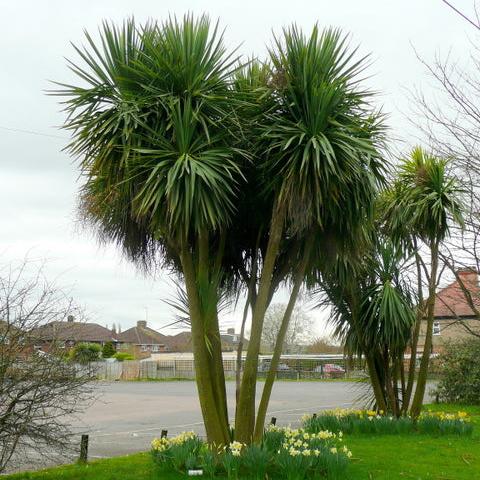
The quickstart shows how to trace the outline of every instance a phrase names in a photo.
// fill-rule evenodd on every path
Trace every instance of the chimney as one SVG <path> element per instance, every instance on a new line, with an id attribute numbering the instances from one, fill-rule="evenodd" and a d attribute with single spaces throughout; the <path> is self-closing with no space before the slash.
<path id="1" fill-rule="evenodd" d="M 235 335 L 235 328 L 228 328 L 227 330 L 227 334 L 231 335 Z"/>
<path id="2" fill-rule="evenodd" d="M 457 270 L 457 273 L 461 280 L 464 284 L 469 284 L 476 287 L 478 286 L 478 273 L 475 267 L 465 267 Z"/>
<path id="3" fill-rule="evenodd" d="M 147 322 L 144 320 L 140 320 L 142 321 L 137 321 L 137 328 L 146 328 L 147 326 Z"/>
<path id="4" fill-rule="evenodd" d="M 67 320 L 67 322 L 73 323 L 75 319 L 73 315 L 68 315 Z"/>

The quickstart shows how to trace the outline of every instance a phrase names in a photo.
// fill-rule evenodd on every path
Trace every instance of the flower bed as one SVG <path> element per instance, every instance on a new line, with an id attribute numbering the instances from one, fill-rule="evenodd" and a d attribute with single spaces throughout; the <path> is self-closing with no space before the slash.
<path id="1" fill-rule="evenodd" d="M 471 435 L 473 428 L 467 413 L 460 411 L 456 413 L 432 412 L 426 411 L 416 420 L 408 416 L 395 417 L 371 410 L 335 409 L 315 415 L 307 415 L 302 418 L 303 427 L 306 432 L 314 433 L 325 430 L 350 434 L 393 434 L 420 433 L 440 435 L 454 434 L 459 435 Z"/>
<path id="2" fill-rule="evenodd" d="M 229 445 L 220 449 L 213 448 L 201 440 L 192 432 L 186 432 L 172 438 L 154 439 L 152 443 L 152 455 L 156 464 L 163 470 L 175 469 L 180 472 L 191 470 L 201 470 L 205 478 L 214 478 L 218 476 L 225 476 L 230 479 L 245 478 L 256 480 L 263 480 L 267 473 L 269 478 L 292 480 L 301 480 L 313 478 L 339 479 L 344 477 L 349 460 L 352 454 L 344 444 L 342 432 L 320 431 L 313 433 L 300 429 L 282 428 L 271 426 L 266 430 L 261 445 L 245 445 L 239 442 L 233 442 Z"/>

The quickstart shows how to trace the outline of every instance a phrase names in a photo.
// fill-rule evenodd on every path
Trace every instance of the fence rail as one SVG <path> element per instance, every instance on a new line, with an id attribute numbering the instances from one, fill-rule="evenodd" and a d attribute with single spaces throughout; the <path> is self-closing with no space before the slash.
<path id="1" fill-rule="evenodd" d="M 90 364 L 99 380 L 130 380 L 153 379 L 195 379 L 195 365 L 193 359 L 175 359 L 148 361 L 138 361 L 108 362 L 98 361 Z M 277 373 L 277 379 L 308 380 L 331 378 L 359 377 L 364 375 L 363 365 L 350 366 L 343 358 L 335 359 L 335 363 L 330 359 L 293 358 L 289 357 L 281 360 Z M 226 378 L 234 378 L 236 371 L 237 363 L 235 359 L 224 359 L 223 364 Z M 271 363 L 269 357 L 259 360 L 258 377 L 265 378 Z"/>

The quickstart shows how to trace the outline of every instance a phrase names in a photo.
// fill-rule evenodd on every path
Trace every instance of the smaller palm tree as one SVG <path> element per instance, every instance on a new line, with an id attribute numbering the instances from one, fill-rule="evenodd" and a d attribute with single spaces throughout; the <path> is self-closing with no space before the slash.
<path id="1" fill-rule="evenodd" d="M 385 210 L 385 221 L 393 237 L 398 241 L 403 241 L 415 246 L 421 241 L 430 251 L 430 269 L 427 276 L 428 286 L 428 297 L 425 305 L 426 335 L 416 389 L 411 408 L 412 415 L 418 416 L 421 410 L 425 391 L 432 341 L 436 288 L 439 278 L 439 251 L 442 241 L 449 236 L 451 224 L 463 225 L 463 207 L 462 196 L 463 192 L 454 176 L 448 170 L 448 161 L 427 152 L 418 146 L 411 153 L 410 157 L 404 160 L 400 167 L 397 180 L 386 199 Z M 423 271 L 429 271 L 423 261 Z"/>
<path id="2" fill-rule="evenodd" d="M 403 390 L 400 395 L 397 386 L 401 377 L 403 353 L 410 337 L 411 329 L 415 319 L 411 292 L 402 274 L 403 267 L 408 260 L 403 251 L 387 238 L 376 238 L 360 260 L 341 259 L 329 270 L 322 275 L 321 287 L 326 296 L 327 303 L 333 307 L 332 321 L 335 326 L 335 333 L 345 346 L 349 354 L 365 357 L 377 408 L 399 416 L 401 411 L 400 406 L 403 396 Z"/>

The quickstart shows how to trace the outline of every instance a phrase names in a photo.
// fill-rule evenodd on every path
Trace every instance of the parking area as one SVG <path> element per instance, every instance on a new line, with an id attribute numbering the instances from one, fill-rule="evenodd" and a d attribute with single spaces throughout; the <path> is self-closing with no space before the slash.
<path id="1" fill-rule="evenodd" d="M 100 458 L 131 453 L 148 449 L 152 438 L 160 435 L 162 429 L 167 429 L 170 435 L 186 430 L 193 430 L 203 435 L 203 429 L 195 382 L 189 381 L 159 382 L 125 382 L 103 383 L 98 385 L 98 398 L 75 422 L 75 428 L 78 433 L 88 433 L 90 437 L 90 458 Z M 364 385 L 353 382 L 302 382 L 280 381 L 275 384 L 269 409 L 268 417 L 276 416 L 278 424 L 295 424 L 304 413 L 339 407 L 350 407 L 360 402 L 367 389 Z M 227 382 L 227 390 L 230 414 L 233 419 L 235 387 L 234 382 Z M 259 382 L 257 389 L 260 395 L 263 383 Z"/>
<path id="2" fill-rule="evenodd" d="M 74 452 L 51 452 L 52 456 L 38 456 L 33 452 L 29 452 L 28 460 L 21 454 L 13 460 L 10 472 L 41 468 L 61 463 L 70 463 L 78 459 L 81 434 L 89 434 L 89 458 L 94 459 L 123 455 L 148 450 L 152 439 L 159 436 L 165 428 L 171 436 L 183 431 L 193 430 L 202 436 L 204 432 L 195 381 L 127 381 L 96 383 L 97 399 L 79 416 L 69 421 L 75 433 L 73 440 Z M 343 381 L 280 381 L 275 382 L 267 417 L 276 417 L 278 425 L 298 425 L 300 419 L 303 414 L 334 408 L 364 407 L 368 389 L 367 384 L 361 382 Z M 233 421 L 234 410 L 235 384 L 230 380 L 227 384 L 230 417 Z M 260 381 L 257 385 L 257 403 L 264 384 Z M 428 392 L 433 384 L 428 384 L 425 402 L 431 401 Z"/>

